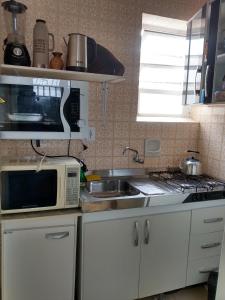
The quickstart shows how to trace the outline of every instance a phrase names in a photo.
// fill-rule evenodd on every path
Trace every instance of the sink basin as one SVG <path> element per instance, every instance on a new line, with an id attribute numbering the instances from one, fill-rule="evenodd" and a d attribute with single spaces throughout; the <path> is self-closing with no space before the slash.
<path id="1" fill-rule="evenodd" d="M 118 179 L 119 180 L 112 180 L 92 181 L 87 183 L 87 187 L 88 193 L 94 197 L 99 198 L 108 198 L 115 197 L 130 196 L 134 196 L 139 194 L 140 192 L 126 181 Z"/>

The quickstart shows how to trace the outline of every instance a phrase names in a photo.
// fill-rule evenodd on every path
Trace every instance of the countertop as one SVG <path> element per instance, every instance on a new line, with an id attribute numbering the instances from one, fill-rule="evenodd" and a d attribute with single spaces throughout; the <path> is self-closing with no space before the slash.
<path id="1" fill-rule="evenodd" d="M 79 208 L 74 208 L 72 209 L 66 209 L 54 210 L 42 211 L 30 212 L 22 213 L 4 214 L 0 215 L 0 221 L 6 220 L 17 219 L 38 218 L 55 216 L 63 216 L 68 215 L 68 216 L 72 215 L 77 216 L 77 217 L 82 215 L 81 209 Z"/>
<path id="2" fill-rule="evenodd" d="M 142 216 L 168 213 L 184 211 L 196 209 L 224 206 L 225 206 L 225 199 L 218 200 L 206 201 L 201 202 L 183 203 L 177 203 L 166 205 L 156 205 L 148 207 L 142 207 L 125 209 L 111 210 L 95 212 L 85 213 L 81 211 L 81 208 L 80 208 L 53 210 L 34 212 L 19 213 L 9 214 L 0 215 L 0 221 L 9 220 L 30 219 L 35 218 L 65 216 L 74 216 L 78 217 L 81 216 L 86 221 L 92 221 L 118 219 L 128 217 Z"/>

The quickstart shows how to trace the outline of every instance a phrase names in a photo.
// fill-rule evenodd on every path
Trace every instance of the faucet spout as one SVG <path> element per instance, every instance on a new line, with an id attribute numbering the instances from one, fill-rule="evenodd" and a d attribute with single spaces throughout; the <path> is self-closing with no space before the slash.
<path id="1" fill-rule="evenodd" d="M 134 154 L 133 161 L 137 163 L 143 164 L 144 162 L 144 160 L 142 159 L 140 159 L 138 151 L 134 149 L 127 146 L 128 147 L 125 147 L 123 151 L 123 155 L 127 152 L 125 151 L 129 151 L 127 150 L 134 152 Z"/>

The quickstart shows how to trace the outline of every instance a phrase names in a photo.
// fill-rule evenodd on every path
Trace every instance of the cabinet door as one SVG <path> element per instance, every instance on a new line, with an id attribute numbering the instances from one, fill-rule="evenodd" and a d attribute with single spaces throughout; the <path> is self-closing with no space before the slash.
<path id="1" fill-rule="evenodd" d="M 3 231 L 3 251 L 2 255 L 3 271 L 3 300 L 54 300 L 74 300 L 75 266 L 75 227 L 71 226 L 57 227 L 34 229 L 29 229 L 9 231 Z"/>
<path id="2" fill-rule="evenodd" d="M 81 286 L 82 300 L 132 300 L 138 297 L 139 263 L 140 256 L 139 223 L 138 219 L 131 218 L 131 219 L 116 220 L 104 221 L 92 223 L 87 223 L 83 225 L 83 249 L 82 253 L 83 259 Z"/>
<path id="3" fill-rule="evenodd" d="M 186 75 L 185 79 L 186 87 L 185 91 L 186 95 L 186 104 L 191 104 L 198 103 L 199 101 L 200 92 L 202 80 L 202 74 L 205 72 L 202 68 L 204 53 L 205 36 L 206 30 L 206 26 L 207 4 L 189 21 L 187 28 L 187 36 L 188 54 L 188 58 L 186 55 L 185 62 L 185 67 Z"/>
<path id="4" fill-rule="evenodd" d="M 217 19 L 213 19 L 215 20 L 213 21 L 217 23 L 213 26 L 215 27 L 214 34 L 214 41 L 216 50 L 213 54 L 215 55 L 215 58 L 213 57 L 215 61 L 215 66 L 212 61 L 212 69 L 214 66 L 214 75 L 213 92 L 212 99 L 213 97 L 213 102 L 225 102 L 225 70 L 224 72 L 225 64 L 225 13 L 224 15 L 225 7 L 225 0 L 220 0 L 222 1 L 217 0 L 214 4 L 215 7 L 217 7 Z"/>
<path id="5" fill-rule="evenodd" d="M 190 212 L 177 212 L 179 213 L 174 213 L 143 217 L 143 231 L 144 229 L 143 240 L 141 251 L 140 281 L 139 294 L 140 298 L 157 294 L 164 292 L 181 288 L 185 286 L 187 265 L 188 249 L 190 226 Z"/>

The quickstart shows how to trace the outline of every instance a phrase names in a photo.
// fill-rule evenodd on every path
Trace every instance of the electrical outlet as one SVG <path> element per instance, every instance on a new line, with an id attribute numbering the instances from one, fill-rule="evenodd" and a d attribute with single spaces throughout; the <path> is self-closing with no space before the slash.
<path id="1" fill-rule="evenodd" d="M 160 154 L 161 149 L 161 145 L 160 140 L 156 139 L 145 139 L 145 156 L 148 157 L 155 156 L 159 156 Z"/>

